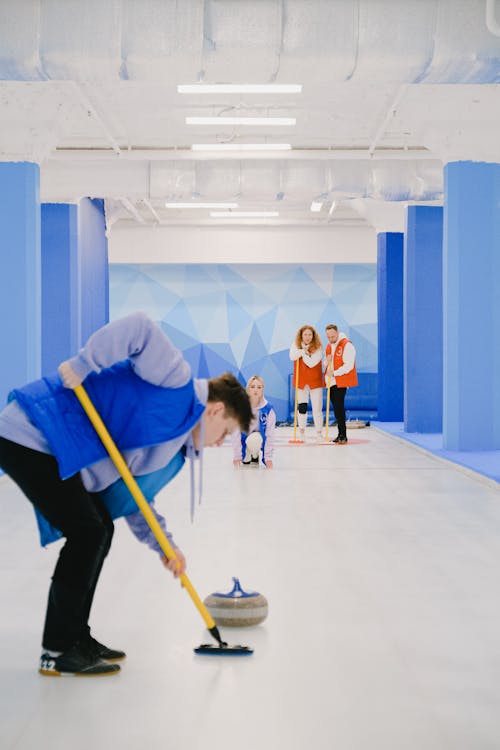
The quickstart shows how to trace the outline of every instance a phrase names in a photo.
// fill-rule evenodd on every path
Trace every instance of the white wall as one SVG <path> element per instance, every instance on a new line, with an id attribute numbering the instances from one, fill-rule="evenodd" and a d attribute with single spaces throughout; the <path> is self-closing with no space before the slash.
<path id="1" fill-rule="evenodd" d="M 377 263 L 377 242 L 375 230 L 367 227 L 319 228 L 297 227 L 251 227 L 247 226 L 206 228 L 202 227 L 122 227 L 118 223 L 110 229 L 108 239 L 109 259 L 111 263 L 278 263 Z"/>

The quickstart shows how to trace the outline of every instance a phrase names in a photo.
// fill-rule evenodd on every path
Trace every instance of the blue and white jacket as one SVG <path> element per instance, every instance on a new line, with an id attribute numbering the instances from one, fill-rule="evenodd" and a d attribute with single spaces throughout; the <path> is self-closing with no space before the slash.
<path id="1" fill-rule="evenodd" d="M 250 425 L 249 433 L 234 432 L 231 437 L 233 448 L 233 456 L 234 460 L 243 460 L 246 453 L 246 442 L 247 436 L 253 432 L 260 432 L 262 439 L 262 452 L 264 465 L 269 460 L 273 460 L 274 446 L 274 441 L 276 421 L 276 414 L 271 404 L 264 397 L 257 407 L 252 409 L 253 413 L 253 418 Z"/>

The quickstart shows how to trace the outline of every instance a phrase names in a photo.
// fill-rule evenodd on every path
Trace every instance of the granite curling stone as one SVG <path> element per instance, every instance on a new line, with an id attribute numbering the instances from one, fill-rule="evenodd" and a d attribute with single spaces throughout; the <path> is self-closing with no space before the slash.
<path id="1" fill-rule="evenodd" d="M 257 592 L 245 592 L 242 588 L 238 579 L 233 576 L 234 587 L 229 593 L 214 593 L 206 597 L 204 603 L 215 622 L 219 626 L 240 627 L 257 625 L 266 619 L 268 612 L 268 603 L 265 597 Z"/>

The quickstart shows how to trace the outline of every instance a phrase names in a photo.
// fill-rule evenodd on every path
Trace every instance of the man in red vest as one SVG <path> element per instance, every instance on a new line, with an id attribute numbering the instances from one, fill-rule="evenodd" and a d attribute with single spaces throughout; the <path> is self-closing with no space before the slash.
<path id="1" fill-rule="evenodd" d="M 345 408 L 344 404 L 347 387 L 357 386 L 358 382 L 355 361 L 356 354 L 354 346 L 344 333 L 338 331 L 338 327 L 333 324 L 328 324 L 325 330 L 329 342 L 325 350 L 326 355 L 323 361 L 326 385 L 330 384 L 330 397 L 338 429 L 338 435 L 332 442 L 339 444 L 347 444 Z"/>

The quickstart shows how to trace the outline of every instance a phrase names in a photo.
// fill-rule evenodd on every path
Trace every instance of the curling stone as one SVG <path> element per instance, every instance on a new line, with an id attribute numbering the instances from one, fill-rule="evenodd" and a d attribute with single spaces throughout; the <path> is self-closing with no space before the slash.
<path id="1" fill-rule="evenodd" d="M 257 592 L 245 592 L 242 588 L 238 579 L 233 576 L 234 587 L 229 593 L 213 593 L 203 601 L 217 625 L 233 627 L 240 627 L 256 625 L 264 621 L 268 613 L 268 603 L 265 597 Z"/>

